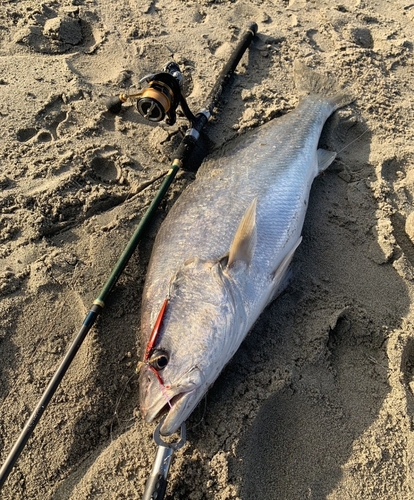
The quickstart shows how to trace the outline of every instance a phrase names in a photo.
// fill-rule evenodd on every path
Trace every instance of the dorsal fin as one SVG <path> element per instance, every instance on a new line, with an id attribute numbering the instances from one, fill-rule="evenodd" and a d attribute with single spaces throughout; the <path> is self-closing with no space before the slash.
<path id="1" fill-rule="evenodd" d="M 253 257 L 257 241 L 256 220 L 257 199 L 255 198 L 246 211 L 238 227 L 230 247 L 227 267 L 231 267 L 236 261 L 242 261 L 249 265 Z"/>

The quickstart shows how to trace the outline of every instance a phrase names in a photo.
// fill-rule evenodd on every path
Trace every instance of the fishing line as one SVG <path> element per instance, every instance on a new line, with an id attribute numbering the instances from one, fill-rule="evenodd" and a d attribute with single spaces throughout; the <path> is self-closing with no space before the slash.
<path id="1" fill-rule="evenodd" d="M 124 394 L 128 385 L 135 376 L 136 378 L 137 374 L 133 373 L 127 380 L 124 385 L 118 398 L 116 402 L 112 417 L 112 420 L 110 430 L 110 440 L 113 441 L 113 436 L 112 438 L 113 430 L 113 424 L 114 426 L 113 420 L 116 419 L 119 423 L 119 418 L 117 410 L 118 410 Z M 129 421 L 134 420 L 133 418 L 131 419 L 126 420 L 126 422 Z"/>
<path id="2" fill-rule="evenodd" d="M 164 384 L 160 384 L 161 386 L 161 390 L 163 395 L 166 400 L 168 405 L 169 405 L 170 409 L 174 408 L 173 407 L 171 403 L 171 400 L 168 395 Z"/>
<path id="3" fill-rule="evenodd" d="M 368 132 L 372 129 L 367 128 L 366 130 L 362 132 L 359 136 L 350 142 L 348 144 L 338 151 L 335 153 L 338 155 L 343 151 L 345 150 L 351 145 L 355 142 L 357 141 Z"/>
<path id="4" fill-rule="evenodd" d="M 208 394 L 205 394 L 204 398 L 203 399 L 203 406 L 199 420 L 189 427 L 188 428 L 188 429 L 193 430 L 200 426 L 202 423 L 204 419 L 207 412 L 207 406 L 208 398 Z M 200 405 L 199 403 L 198 408 L 201 409 L 201 404 Z"/>

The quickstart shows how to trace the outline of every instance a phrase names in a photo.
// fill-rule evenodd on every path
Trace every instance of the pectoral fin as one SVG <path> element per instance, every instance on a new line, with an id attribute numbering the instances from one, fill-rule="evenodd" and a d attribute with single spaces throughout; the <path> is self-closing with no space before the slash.
<path id="1" fill-rule="evenodd" d="M 336 152 L 332 152 L 327 150 L 322 149 L 318 149 L 317 151 L 318 167 L 318 172 L 320 173 L 325 170 L 329 167 L 336 157 Z"/>
<path id="2" fill-rule="evenodd" d="M 254 253 L 257 241 L 256 217 L 257 199 L 255 198 L 246 211 L 238 227 L 230 247 L 227 265 L 227 267 L 231 267 L 236 261 L 243 261 L 248 265 L 251 263 Z"/>

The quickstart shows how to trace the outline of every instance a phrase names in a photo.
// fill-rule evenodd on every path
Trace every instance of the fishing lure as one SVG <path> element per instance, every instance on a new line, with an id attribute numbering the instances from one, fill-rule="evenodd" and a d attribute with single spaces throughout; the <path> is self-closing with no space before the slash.
<path id="1" fill-rule="evenodd" d="M 144 361 L 139 363 L 137 367 L 137 372 L 139 372 L 144 365 L 148 365 L 157 378 L 163 389 L 166 387 L 162 378 L 159 372 L 161 370 L 167 365 L 169 358 L 167 353 L 162 350 L 158 350 L 154 348 L 159 336 L 159 332 L 167 307 L 169 299 L 167 297 L 164 301 L 153 328 L 144 354 Z M 168 404 L 170 399 L 166 398 L 168 402 Z"/>

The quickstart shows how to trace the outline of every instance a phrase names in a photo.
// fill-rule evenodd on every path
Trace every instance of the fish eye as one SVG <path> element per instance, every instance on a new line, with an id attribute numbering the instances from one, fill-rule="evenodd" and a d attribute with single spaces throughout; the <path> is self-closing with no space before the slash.
<path id="1" fill-rule="evenodd" d="M 169 356 L 167 352 L 162 350 L 155 350 L 149 361 L 149 363 L 155 370 L 159 371 L 166 367 L 169 361 Z"/>

